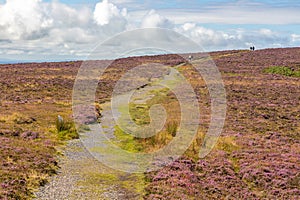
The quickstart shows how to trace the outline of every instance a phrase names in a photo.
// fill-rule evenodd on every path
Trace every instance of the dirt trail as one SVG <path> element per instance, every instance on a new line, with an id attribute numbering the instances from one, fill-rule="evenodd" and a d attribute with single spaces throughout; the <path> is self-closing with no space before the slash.
<path id="1" fill-rule="evenodd" d="M 60 168 L 57 175 L 50 180 L 50 183 L 41 188 L 36 194 L 38 200 L 65 199 L 63 200 L 84 199 L 142 199 L 143 193 L 142 177 L 140 176 L 114 170 L 106 166 L 94 158 L 91 154 L 84 146 L 81 140 L 74 140 L 69 142 L 63 151 L 65 156 L 61 156 L 59 164 Z M 110 116 L 106 110 L 110 109 L 108 101 L 102 112 L 102 124 L 106 124 L 103 128 L 107 138 L 113 138 L 114 128 L 113 116 Z M 144 104 L 149 98 L 149 92 L 161 89 L 163 86 L 152 85 L 150 81 L 146 87 L 139 91 L 138 97 L 134 102 L 140 104 Z M 156 80 L 163 82 L 170 82 L 176 75 L 175 71 L 171 69 L 168 73 Z M 91 135 L 96 134 L 94 130 L 90 130 Z M 89 141 L 92 143 L 95 141 Z M 89 143 L 83 143 L 86 145 Z"/>
<path id="2" fill-rule="evenodd" d="M 50 180 L 50 183 L 40 189 L 40 191 L 36 193 L 37 199 L 42 200 L 50 200 L 55 199 L 59 200 L 88 199 L 140 199 L 143 198 L 135 191 L 134 186 L 136 179 L 135 177 L 128 174 L 117 172 L 105 166 L 94 158 L 83 146 L 80 140 L 74 140 L 69 142 L 65 149 L 64 155 L 61 159 L 59 163 L 60 168 L 57 175 Z"/>

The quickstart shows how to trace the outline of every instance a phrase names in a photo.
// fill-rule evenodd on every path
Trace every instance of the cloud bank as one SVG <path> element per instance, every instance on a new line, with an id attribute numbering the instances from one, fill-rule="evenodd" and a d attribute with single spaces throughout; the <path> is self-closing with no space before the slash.
<path id="1" fill-rule="evenodd" d="M 252 23 L 262 24 L 260 23 L 296 24 L 300 18 L 299 12 L 294 8 L 282 9 L 278 8 L 274 8 L 266 10 L 265 17 L 261 17 L 261 13 L 265 7 L 261 6 L 255 4 L 258 16 L 252 17 L 254 11 L 248 8 L 253 8 L 254 4 L 229 4 L 222 6 L 210 7 L 206 9 L 198 10 L 159 9 L 135 10 L 126 7 L 127 4 L 133 6 L 134 0 L 118 0 L 112 1 L 106 0 L 100 1 L 92 7 L 88 6 L 73 7 L 58 1 L 52 1 L 48 2 L 41 0 L 6 0 L 4 4 L 0 4 L 0 53 L 2 58 L 9 58 L 34 59 L 38 60 L 49 59 L 81 59 L 85 58 L 96 44 L 101 42 L 116 34 L 138 28 L 151 28 L 155 27 L 171 29 L 188 37 L 196 42 L 208 51 L 213 50 L 247 48 L 251 45 L 255 45 L 259 48 L 270 47 L 295 46 L 300 44 L 300 33 L 282 32 L 265 28 L 260 28 L 248 30 L 241 28 L 218 30 L 205 26 L 205 23 L 243 24 Z M 288 11 L 295 14 L 287 15 Z"/>

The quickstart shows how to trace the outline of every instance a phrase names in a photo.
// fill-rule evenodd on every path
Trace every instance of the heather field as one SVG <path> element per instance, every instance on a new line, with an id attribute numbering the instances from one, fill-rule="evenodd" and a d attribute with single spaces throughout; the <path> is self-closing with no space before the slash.
<path id="1" fill-rule="evenodd" d="M 100 122 L 105 102 L 109 102 L 114 86 L 123 74 L 132 68 L 150 63 L 158 63 L 174 67 L 191 83 L 199 101 L 201 117 L 198 133 L 189 148 L 181 158 L 158 171 L 146 173 L 138 177 L 143 184 L 138 198 L 151 199 L 300 199 L 300 193 L 300 65 L 300 48 L 289 48 L 287 49 L 268 49 L 255 51 L 241 50 L 213 52 L 210 55 L 221 73 L 225 85 L 227 102 L 227 112 L 224 129 L 212 152 L 205 158 L 199 160 L 198 153 L 210 121 L 210 103 L 208 90 L 203 80 L 187 61 L 176 55 L 170 55 L 135 57 L 116 60 L 107 70 L 99 82 L 96 98 L 96 109 Z M 82 62 L 11 64 L 0 65 L 0 167 L 0 199 L 31 199 L 40 186 L 45 185 L 57 172 L 61 168 L 59 158 L 63 156 L 66 142 L 78 138 L 72 118 L 72 91 L 75 78 Z M 175 137 L 180 115 L 179 105 L 174 94 L 166 89 L 154 92 L 151 99 L 146 100 L 147 106 L 141 107 L 138 103 L 130 105 L 132 117 L 137 124 L 146 124 L 150 121 L 147 108 L 158 103 L 163 104 L 171 117 L 167 122 L 164 129 L 158 135 L 145 139 L 138 139 L 124 134 L 118 127 L 114 127 L 115 143 L 124 149 L 135 152 L 151 152 L 161 148 Z M 97 178 L 112 185 L 116 182 L 126 182 L 127 187 L 135 187 L 134 181 L 128 182 L 128 176 L 112 176 L 108 174 Z M 65 122 L 64 126 L 57 126 L 57 115 L 62 116 Z M 200 59 L 203 54 L 194 54 L 194 59 Z M 89 181 L 89 188 L 93 186 L 93 181 Z"/>

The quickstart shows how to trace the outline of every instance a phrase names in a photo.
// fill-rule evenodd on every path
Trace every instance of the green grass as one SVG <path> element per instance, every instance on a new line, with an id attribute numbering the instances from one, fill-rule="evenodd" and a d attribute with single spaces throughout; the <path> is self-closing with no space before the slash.
<path id="1" fill-rule="evenodd" d="M 128 174 L 123 172 L 111 171 L 110 172 L 109 170 L 102 173 L 100 172 L 93 172 L 89 171 L 87 172 L 83 172 L 83 173 L 86 178 L 86 180 L 81 180 L 76 184 L 82 189 L 79 191 L 83 191 L 89 193 L 91 192 L 95 194 L 100 197 L 103 193 L 108 191 L 109 185 L 118 185 L 123 191 L 127 191 L 131 193 L 137 194 L 142 197 L 145 193 L 144 189 L 146 185 L 145 181 L 145 177 L 144 174 Z"/>
<path id="2" fill-rule="evenodd" d="M 118 146 L 124 150 L 131 152 L 140 152 L 143 148 L 141 144 L 133 136 L 124 132 L 119 126 L 115 126 L 115 130 L 114 134 L 116 138 L 114 139 L 114 143 Z"/>
<path id="3" fill-rule="evenodd" d="M 294 70 L 289 67 L 285 66 L 273 66 L 269 67 L 265 69 L 264 68 L 264 73 L 276 74 L 285 76 L 294 77 L 300 77 L 300 71 L 298 70 Z"/>
<path id="4" fill-rule="evenodd" d="M 63 119 L 61 120 L 57 119 L 56 122 L 56 127 L 57 135 L 60 140 L 64 140 L 77 139 L 79 138 L 79 135 L 77 131 L 74 123 L 72 122 L 66 121 Z"/>
<path id="5" fill-rule="evenodd" d="M 135 193 L 140 194 L 145 194 L 145 190 L 144 189 L 146 186 L 147 185 L 145 175 L 141 173 L 137 174 L 131 174 L 128 176 L 126 181 L 122 181 L 122 186 L 128 190 L 134 191 Z"/>
<path id="6" fill-rule="evenodd" d="M 149 111 L 150 106 L 146 105 L 139 105 L 132 103 L 130 103 L 129 106 L 130 111 L 130 115 L 135 123 L 138 125 L 143 125 L 150 124 L 150 120 Z"/>
<path id="7" fill-rule="evenodd" d="M 114 144 L 127 151 L 132 152 L 151 152 L 159 149 L 170 141 L 175 136 L 179 125 L 178 120 L 180 116 L 177 112 L 178 111 L 177 98 L 170 98 L 170 91 L 167 87 L 162 89 L 152 90 L 148 90 L 148 94 L 154 95 L 151 99 L 147 99 L 144 103 L 138 104 L 131 102 L 129 105 L 129 113 L 133 121 L 139 126 L 144 126 L 150 124 L 151 118 L 150 120 L 149 111 L 152 105 L 162 104 L 165 108 L 168 116 L 170 120 L 166 122 L 164 129 L 155 135 L 149 138 L 137 138 L 132 135 L 128 134 L 122 130 L 120 126 L 115 126 L 114 134 L 116 138 L 114 140 Z M 126 122 L 123 122 L 122 115 L 124 115 L 126 111 L 120 105 L 119 110 L 121 116 L 119 119 L 120 124 L 126 126 Z"/>

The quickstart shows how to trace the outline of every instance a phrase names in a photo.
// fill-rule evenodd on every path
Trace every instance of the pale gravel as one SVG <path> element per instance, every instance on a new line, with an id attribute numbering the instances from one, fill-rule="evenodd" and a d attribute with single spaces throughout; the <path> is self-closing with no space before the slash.
<path id="1" fill-rule="evenodd" d="M 89 152 L 84 148 L 80 140 L 73 140 L 68 143 L 63 152 L 64 156 L 59 156 L 59 164 L 60 168 L 57 174 L 50 179 L 49 183 L 39 189 L 39 191 L 35 193 L 36 197 L 35 200 L 76 200 L 117 199 L 121 200 L 126 199 L 140 199 L 143 198 L 133 192 L 123 188 L 119 184 L 119 182 L 115 184 L 107 183 L 96 183 L 90 186 L 90 182 L 86 183 L 89 179 L 94 177 L 89 177 L 89 171 L 93 174 L 101 173 L 113 173 L 113 171 L 99 162 L 93 158 Z"/>

